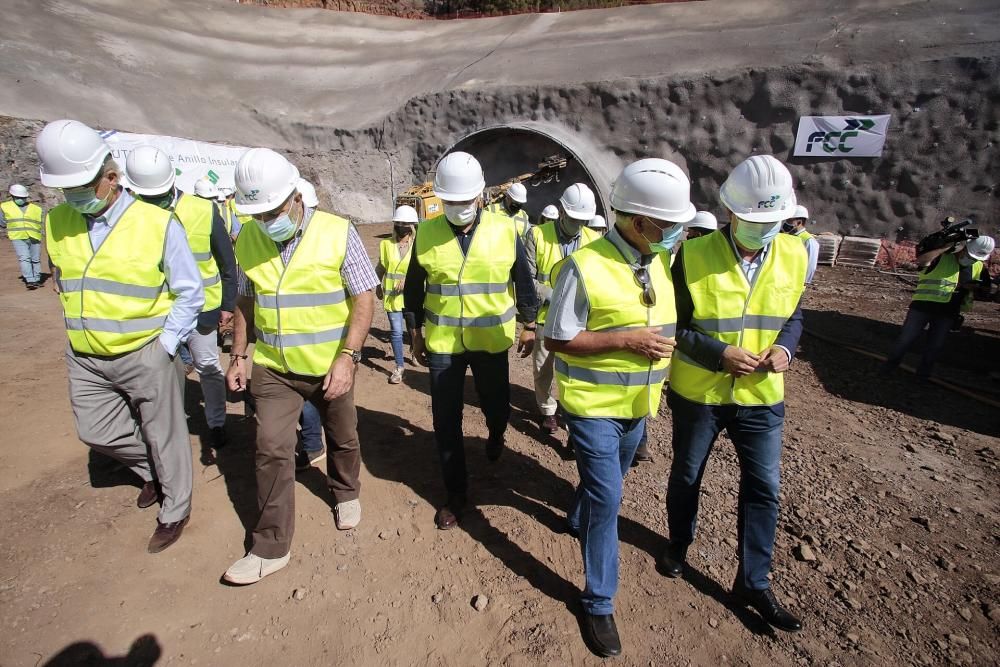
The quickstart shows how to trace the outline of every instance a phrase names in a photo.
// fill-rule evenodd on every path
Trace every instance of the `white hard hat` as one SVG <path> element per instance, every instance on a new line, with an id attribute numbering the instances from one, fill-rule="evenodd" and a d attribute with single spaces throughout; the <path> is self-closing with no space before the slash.
<path id="1" fill-rule="evenodd" d="M 296 188 L 302 196 L 304 205 L 309 208 L 316 208 L 319 204 L 318 196 L 315 188 L 310 182 L 303 178 L 299 178 Z"/>
<path id="2" fill-rule="evenodd" d="M 705 211 L 698 211 L 695 215 L 694 219 L 688 224 L 688 227 L 714 230 L 718 230 L 718 223 L 716 217 L 711 212 Z"/>
<path id="3" fill-rule="evenodd" d="M 696 210 L 690 199 L 690 182 L 686 174 L 675 164 L 667 160 L 658 158 L 645 158 L 627 165 L 618 176 L 611 189 L 610 202 L 613 209 L 625 213 L 649 216 L 656 219 L 677 223 L 687 223 L 694 217 Z"/>
<path id="4" fill-rule="evenodd" d="M 140 195 L 153 196 L 163 194 L 173 187 L 175 176 L 175 171 L 167 154 L 154 146 L 144 145 L 131 150 L 126 159 L 125 175 L 132 191 Z"/>
<path id="5" fill-rule="evenodd" d="M 596 213 L 596 200 L 593 191 L 586 185 L 582 183 L 577 183 L 569 186 L 564 192 L 559 201 L 562 208 L 569 217 L 578 220 L 588 221 L 592 219 Z"/>
<path id="6" fill-rule="evenodd" d="M 48 123 L 42 130 L 36 140 L 36 150 L 40 163 L 40 176 L 42 184 L 47 187 L 60 188 L 80 187 L 89 183 L 98 175 L 106 159 L 110 154 L 110 149 L 98 133 L 91 128 L 76 120 L 59 120 Z"/>
<path id="7" fill-rule="evenodd" d="M 238 161 L 235 172 L 235 182 L 236 188 L 235 207 L 239 214 L 253 215 L 272 211 L 281 206 L 296 189 L 300 177 L 297 168 L 283 156 L 268 148 L 254 148 L 245 152 Z"/>
<path id="8" fill-rule="evenodd" d="M 542 210 L 541 215 L 542 217 L 554 220 L 558 219 L 559 215 L 558 210 L 555 205 L 549 204 Z"/>
<path id="9" fill-rule="evenodd" d="M 194 194 L 200 197 L 208 199 L 214 198 L 218 193 L 216 186 L 210 181 L 203 178 L 195 182 L 194 189 Z"/>
<path id="10" fill-rule="evenodd" d="M 419 220 L 417 211 L 413 207 L 406 205 L 401 205 L 395 209 L 392 221 L 410 224 L 417 224 Z"/>
<path id="11" fill-rule="evenodd" d="M 969 256 L 974 259 L 980 261 L 985 261 L 989 259 L 995 248 L 995 240 L 989 236 L 982 236 L 969 240 L 966 245 L 966 250 Z"/>
<path id="12" fill-rule="evenodd" d="M 521 182 L 516 182 L 511 185 L 506 194 L 514 201 L 521 204 L 525 204 L 527 201 L 527 192 L 525 187 Z"/>
<path id="13" fill-rule="evenodd" d="M 809 213 L 807 208 L 801 205 L 796 205 L 792 214 L 787 219 L 803 219 L 808 220 L 809 216 Z"/>
<path id="14" fill-rule="evenodd" d="M 595 215 L 588 224 L 588 227 L 598 229 L 606 229 L 607 225 L 606 221 L 604 217 L 600 215 Z"/>
<path id="15" fill-rule="evenodd" d="M 485 180 L 482 168 L 477 159 L 468 153 L 459 151 L 448 154 L 438 163 L 433 183 L 433 193 L 444 201 L 457 202 L 468 201 L 476 198 L 482 193 L 485 187 Z"/>
<path id="16" fill-rule="evenodd" d="M 733 213 L 742 220 L 762 223 L 779 222 L 789 218 L 796 205 L 792 177 L 786 166 L 771 155 L 756 155 L 745 160 L 732 171 L 720 190 L 720 201 Z"/>
<path id="17" fill-rule="evenodd" d="M 14 197 L 22 198 L 26 198 L 29 196 L 29 192 L 25 186 L 21 184 L 12 184 L 9 189 L 9 194 Z"/>

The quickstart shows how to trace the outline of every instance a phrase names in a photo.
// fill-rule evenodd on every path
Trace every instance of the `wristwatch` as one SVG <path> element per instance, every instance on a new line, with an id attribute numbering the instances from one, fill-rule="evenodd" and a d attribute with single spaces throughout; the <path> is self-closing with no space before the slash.
<path id="1" fill-rule="evenodd" d="M 349 355 L 355 364 L 359 364 L 362 358 L 362 354 L 360 351 L 356 351 L 349 348 L 344 348 L 341 350 L 341 354 Z"/>

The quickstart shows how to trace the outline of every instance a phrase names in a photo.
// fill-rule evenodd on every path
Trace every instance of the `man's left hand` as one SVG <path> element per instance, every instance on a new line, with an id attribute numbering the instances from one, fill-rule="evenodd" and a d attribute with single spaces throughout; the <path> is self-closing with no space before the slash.
<path id="1" fill-rule="evenodd" d="M 536 331 L 523 328 L 518 341 L 517 351 L 522 359 L 530 355 L 533 351 L 536 340 Z"/>
<path id="2" fill-rule="evenodd" d="M 787 371 L 789 367 L 790 360 L 785 350 L 779 346 L 772 346 L 764 352 L 758 366 L 758 370 L 777 373 L 783 373 Z"/>
<path id="3" fill-rule="evenodd" d="M 233 318 L 233 313 L 230 311 L 221 310 L 220 315 L 219 328 L 225 328 L 232 322 Z"/>
<path id="4" fill-rule="evenodd" d="M 354 380 L 355 364 L 352 358 L 346 354 L 338 354 L 330 368 L 323 382 L 324 398 L 329 401 L 344 395 L 351 389 Z"/>

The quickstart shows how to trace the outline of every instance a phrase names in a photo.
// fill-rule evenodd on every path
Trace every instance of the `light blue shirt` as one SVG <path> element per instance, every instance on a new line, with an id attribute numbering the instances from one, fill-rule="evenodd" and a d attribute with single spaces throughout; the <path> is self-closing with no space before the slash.
<path id="1" fill-rule="evenodd" d="M 175 354 L 181 341 L 185 341 L 195 329 L 198 315 L 205 301 L 202 279 L 184 230 L 177 218 L 172 216 L 167 228 L 163 254 L 163 269 L 169 290 L 176 298 L 159 338 L 160 343 L 171 356 Z M 92 249 L 96 252 L 126 210 L 136 199 L 123 188 L 114 204 L 100 216 L 86 216 Z"/>
<path id="2" fill-rule="evenodd" d="M 818 263 L 819 241 L 815 238 L 809 238 L 805 245 L 808 258 L 807 271 L 805 283 L 808 285 L 812 282 Z M 798 237 L 806 230 L 802 229 L 795 232 L 795 236 Z"/>

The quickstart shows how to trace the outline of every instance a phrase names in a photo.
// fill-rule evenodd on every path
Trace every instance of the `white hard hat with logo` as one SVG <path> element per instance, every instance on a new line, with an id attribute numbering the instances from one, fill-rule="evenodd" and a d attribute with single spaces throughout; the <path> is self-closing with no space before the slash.
<path id="1" fill-rule="evenodd" d="M 25 186 L 21 184 L 12 184 L 9 189 L 9 194 L 14 197 L 21 198 L 25 198 L 29 197 L 29 192 Z"/>
<path id="2" fill-rule="evenodd" d="M 138 195 L 153 196 L 164 194 L 173 187 L 175 178 L 175 171 L 167 154 L 154 146 L 144 145 L 131 150 L 126 159 L 125 174 L 130 189 Z"/>
<path id="3" fill-rule="evenodd" d="M 216 186 L 212 182 L 204 178 L 195 182 L 194 189 L 194 195 L 207 199 L 212 199 L 216 197 L 218 191 Z"/>
<path id="4" fill-rule="evenodd" d="M 966 251 L 971 258 L 978 261 L 985 261 L 989 259 L 995 248 L 995 240 L 989 236 L 980 236 L 976 238 L 969 240 L 966 245 Z"/>
<path id="5" fill-rule="evenodd" d="M 418 224 L 419 220 L 417 211 L 413 207 L 406 205 L 401 205 L 395 209 L 392 221 L 409 224 Z"/>
<path id="6" fill-rule="evenodd" d="M 514 201 L 521 204 L 525 204 L 527 201 L 527 192 L 525 187 L 521 182 L 516 182 L 511 185 L 506 194 Z"/>
<path id="7" fill-rule="evenodd" d="M 660 220 L 677 223 L 689 223 L 695 215 L 696 210 L 690 199 L 690 180 L 680 167 L 668 160 L 657 158 L 645 158 L 632 163 L 626 166 L 612 185 L 610 200 L 612 208 L 623 213 L 648 216 Z"/>
<path id="8" fill-rule="evenodd" d="M 767 223 L 780 222 L 792 217 L 796 204 L 792 177 L 786 166 L 771 155 L 755 155 L 741 162 L 731 173 L 720 189 L 720 198 L 723 205 L 738 217 L 746 222 Z"/>
<path id="9" fill-rule="evenodd" d="M 711 212 L 705 211 L 698 211 L 691 223 L 689 223 L 688 227 L 693 228 L 698 228 L 712 230 L 718 230 L 718 223 L 716 217 Z"/>
<path id="10" fill-rule="evenodd" d="M 58 120 L 49 123 L 43 128 L 36 140 L 36 150 L 40 163 L 40 178 L 43 186 L 57 188 L 72 188 L 86 185 L 96 178 L 110 152 L 110 148 L 95 130 L 75 120 Z"/>
<path id="11" fill-rule="evenodd" d="M 569 217 L 576 220 L 589 221 L 596 215 L 596 199 L 592 190 L 586 185 L 582 183 L 576 183 L 567 187 L 559 201 L 562 208 Z"/>
<path id="12" fill-rule="evenodd" d="M 542 209 L 541 216 L 551 220 L 555 220 L 559 218 L 559 214 L 558 210 L 555 205 L 551 204 Z"/>
<path id="13" fill-rule="evenodd" d="M 300 178 L 296 186 L 298 191 L 302 196 L 302 200 L 304 205 L 309 208 L 315 208 L 319 206 L 318 196 L 315 188 L 311 182 L 303 178 Z"/>
<path id="14" fill-rule="evenodd" d="M 485 187 L 485 180 L 482 168 L 477 159 L 468 153 L 457 151 L 447 155 L 438 163 L 433 182 L 433 193 L 442 200 L 448 202 L 461 202 L 473 200 L 481 194 Z"/>
<path id="15" fill-rule="evenodd" d="M 273 211 L 283 204 L 296 189 L 300 178 L 298 169 L 283 156 L 268 148 L 254 148 L 245 152 L 238 161 L 235 172 L 235 182 L 236 186 L 235 207 L 239 214 L 254 215 Z"/>

